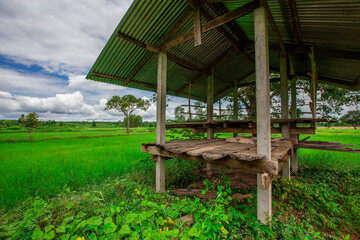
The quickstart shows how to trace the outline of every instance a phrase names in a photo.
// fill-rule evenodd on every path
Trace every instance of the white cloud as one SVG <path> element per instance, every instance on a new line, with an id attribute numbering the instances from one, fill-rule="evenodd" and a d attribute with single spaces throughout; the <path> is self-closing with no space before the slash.
<path id="1" fill-rule="evenodd" d="M 49 96 L 64 90 L 63 89 L 66 83 L 66 80 L 45 75 L 37 74 L 28 74 L 20 72 L 15 71 L 11 69 L 1 68 L 0 66 L 0 90 L 4 91 L 13 92 L 20 92 L 25 95 L 34 95 Z"/>
<path id="2" fill-rule="evenodd" d="M 68 82 L 68 88 L 75 89 L 80 89 L 89 91 L 93 91 L 95 90 L 100 92 L 101 91 L 120 91 L 125 89 L 126 88 L 121 86 L 100 82 L 98 82 L 90 80 L 85 79 L 86 75 L 78 75 L 74 76 L 70 76 Z"/>
<path id="3" fill-rule="evenodd" d="M 8 56 L 18 62 L 26 64 L 36 64 L 51 72 L 60 72 L 67 73 L 71 72 L 80 73 L 86 72 L 93 63 L 109 37 L 130 5 L 132 1 L 128 0 L 115 1 L 103 0 L 90 1 L 86 0 L 71 0 L 51 1 L 45 0 L 29 1 L 14 0 L 10 1 L 0 1 L 0 54 Z"/>
<path id="4" fill-rule="evenodd" d="M 1 101 L 0 106 L 0 111 L 6 111 L 29 112 L 47 112 L 58 113 L 73 114 L 77 113 L 86 114 L 90 114 L 94 113 L 94 107 L 87 104 L 83 101 L 83 97 L 81 92 L 76 92 L 69 94 L 58 94 L 54 97 L 44 98 L 23 96 L 19 95 L 12 95 L 7 92 L 0 92 L 0 97 Z"/>

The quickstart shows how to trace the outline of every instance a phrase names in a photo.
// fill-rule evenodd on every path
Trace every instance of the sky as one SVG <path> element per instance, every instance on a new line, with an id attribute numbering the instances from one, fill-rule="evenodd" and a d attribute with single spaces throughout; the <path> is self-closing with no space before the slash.
<path id="1" fill-rule="evenodd" d="M 0 0 L 0 119 L 17 119 L 23 114 L 35 112 L 39 115 L 41 120 L 72 121 L 116 121 L 123 120 L 123 114 L 113 110 L 108 111 L 104 110 L 106 102 L 114 95 L 132 94 L 138 98 L 145 98 L 150 99 L 154 93 L 109 84 L 86 80 L 85 77 L 111 35 L 131 4 L 131 0 L 33 0 L 29 1 L 13 0 Z M 171 97 L 167 110 L 167 119 L 173 119 L 175 106 L 188 103 L 186 99 Z M 144 121 L 155 121 L 156 108 L 153 102 L 147 112 L 138 110 L 134 113 L 142 116 Z M 345 107 L 344 113 L 348 110 L 354 109 Z"/>
<path id="2" fill-rule="evenodd" d="M 112 110 L 108 111 L 104 110 L 105 102 L 114 95 L 132 94 L 138 98 L 146 98 L 150 99 L 153 93 L 84 79 L 86 75 L 132 2 L 128 0 L 34 0 L 30 1 L 12 0 L 0 0 L 0 119 L 17 119 L 23 114 L 35 112 L 39 115 L 41 120 L 72 121 L 118 121 L 123 119 L 123 114 Z M 142 116 L 144 121 L 155 121 L 156 108 L 153 102 L 151 106 L 146 112 L 138 110 L 134 113 Z M 174 118 L 174 108 L 181 104 L 185 104 L 187 100 L 172 97 L 167 109 L 167 118 Z"/>

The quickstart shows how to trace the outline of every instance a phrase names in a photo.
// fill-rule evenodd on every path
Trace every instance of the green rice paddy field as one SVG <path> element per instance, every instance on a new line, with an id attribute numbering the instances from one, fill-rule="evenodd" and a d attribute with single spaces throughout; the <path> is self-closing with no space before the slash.
<path id="1" fill-rule="evenodd" d="M 105 179 L 119 176 L 137 170 L 139 161 L 149 159 L 149 155 L 141 152 L 141 143 L 155 142 L 155 133 L 143 128 L 135 129 L 130 134 L 126 134 L 124 129 L 107 128 L 85 128 L 83 129 L 59 129 L 51 131 L 34 132 L 34 142 L 27 142 L 28 133 L 19 131 L 0 131 L 0 207 L 7 209 L 17 206 L 23 200 L 31 196 L 39 196 L 45 198 L 54 196 L 65 188 L 76 189 L 87 185 L 101 182 Z M 355 170 L 360 170 L 360 154 L 300 149 L 299 154 L 299 167 L 328 169 Z M 339 141 L 345 144 L 355 144 L 355 148 L 360 149 L 360 130 L 346 129 L 318 129 L 316 136 L 311 136 L 310 140 Z"/>

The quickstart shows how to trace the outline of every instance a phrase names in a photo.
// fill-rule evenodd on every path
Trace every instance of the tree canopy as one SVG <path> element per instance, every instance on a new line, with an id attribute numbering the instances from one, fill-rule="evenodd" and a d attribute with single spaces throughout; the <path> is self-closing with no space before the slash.
<path id="1" fill-rule="evenodd" d="M 356 129 L 356 128 L 360 123 L 360 110 L 352 110 L 354 111 L 349 111 L 342 117 L 340 119 L 342 122 L 350 124 Z"/>
<path id="2" fill-rule="evenodd" d="M 107 101 L 105 109 L 106 110 L 114 109 L 118 111 L 123 113 L 127 119 L 127 133 L 129 133 L 130 118 L 129 117 L 134 111 L 138 109 L 140 110 L 147 111 L 147 110 L 150 106 L 150 101 L 146 99 L 138 98 L 132 95 L 128 94 L 121 97 L 117 95 L 113 96 L 110 100 Z"/>

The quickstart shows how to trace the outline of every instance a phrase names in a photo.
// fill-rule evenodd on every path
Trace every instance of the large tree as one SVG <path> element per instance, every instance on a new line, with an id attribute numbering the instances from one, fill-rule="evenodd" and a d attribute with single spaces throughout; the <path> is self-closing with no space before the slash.
<path id="1" fill-rule="evenodd" d="M 129 133 L 130 118 L 129 118 L 133 112 L 137 109 L 145 111 L 150 107 L 150 101 L 145 99 L 139 98 L 134 97 L 136 96 L 130 95 L 125 95 L 121 97 L 116 95 L 111 98 L 111 99 L 107 101 L 105 109 L 106 110 L 114 109 L 118 111 L 123 113 L 127 119 L 127 133 Z"/>
<path id="2" fill-rule="evenodd" d="M 342 122 L 350 124 L 356 129 L 356 128 L 360 123 L 360 110 L 352 110 L 354 111 L 349 111 L 342 117 L 340 119 Z"/>
<path id="3" fill-rule="evenodd" d="M 335 115 L 340 115 L 345 106 L 354 106 L 360 103 L 360 95 L 359 91 L 353 91 L 326 84 L 319 83 L 317 90 L 317 111 L 321 117 L 327 118 L 331 118 Z M 239 102 L 239 116 L 241 116 L 241 108 L 246 109 L 247 115 L 243 117 L 254 118 L 256 117 L 256 105 L 255 86 L 246 86 L 248 87 L 239 88 L 238 92 Z M 297 95 L 298 117 L 301 117 L 300 110 L 301 107 L 308 106 L 307 101 L 311 101 L 310 92 L 310 82 L 300 77 L 297 81 Z M 274 82 L 270 84 L 270 97 L 272 112 L 275 117 L 280 117 L 280 82 Z M 230 103 L 227 108 L 232 111 L 233 107 L 232 104 L 233 100 L 233 96 L 226 96 L 226 100 Z M 275 73 L 273 77 L 279 77 Z"/>
<path id="4" fill-rule="evenodd" d="M 35 113 L 30 113 L 25 116 L 24 118 L 23 114 L 21 118 L 20 118 L 22 123 L 27 130 L 28 128 L 29 136 L 29 141 L 33 141 L 33 129 L 39 126 L 39 116 Z"/>
<path id="5" fill-rule="evenodd" d="M 143 122 L 142 117 L 139 115 L 130 115 L 129 126 L 129 127 L 133 128 L 134 127 L 141 127 Z M 127 124 L 128 119 L 126 116 L 124 119 L 124 124 Z"/>

